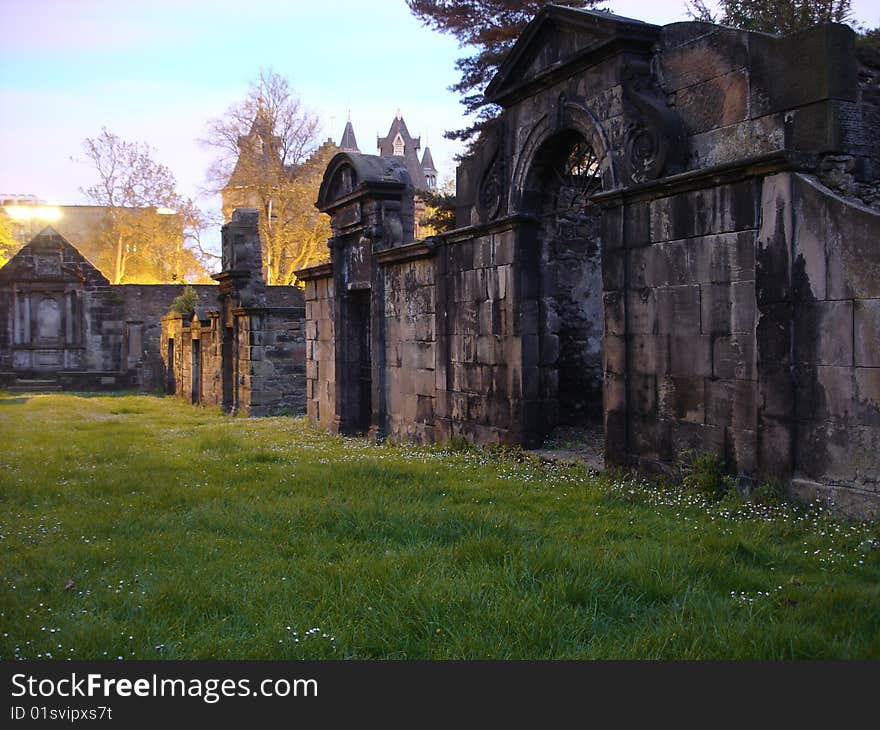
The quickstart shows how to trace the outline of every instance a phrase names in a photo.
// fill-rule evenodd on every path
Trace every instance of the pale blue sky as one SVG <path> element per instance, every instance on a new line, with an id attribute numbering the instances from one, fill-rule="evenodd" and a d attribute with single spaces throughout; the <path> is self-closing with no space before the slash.
<path id="1" fill-rule="evenodd" d="M 59 205 L 86 202 L 78 189 L 91 183 L 90 168 L 69 159 L 80 154 L 82 138 L 96 135 L 103 125 L 124 138 L 146 141 L 156 149 L 156 157 L 174 171 L 182 193 L 196 196 L 210 156 L 196 144 L 207 120 L 244 95 L 248 83 L 263 66 L 287 75 L 305 102 L 325 120 L 324 135 L 339 141 L 349 105 L 361 151 L 375 153 L 375 134 L 384 134 L 399 106 L 413 134 L 428 139 L 442 178 L 453 176 L 456 146 L 441 137 L 444 130 L 463 125 L 458 98 L 446 89 L 457 77 L 453 61 L 462 53 L 454 40 L 424 28 L 411 16 L 403 0 L 165 0 L 131 2 L 120 0 L 0 0 L 0 27 L 4 28 L 0 57 L 0 193 L 32 194 Z M 686 19 L 684 0 L 609 0 L 608 5 L 617 13 L 659 24 Z M 880 0 L 853 0 L 857 18 L 872 25 L 880 24 Z"/>

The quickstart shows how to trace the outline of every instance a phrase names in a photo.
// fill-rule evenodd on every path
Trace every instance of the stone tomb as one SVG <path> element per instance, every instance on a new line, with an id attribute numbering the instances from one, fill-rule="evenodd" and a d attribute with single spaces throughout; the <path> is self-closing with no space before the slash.
<path id="1" fill-rule="evenodd" d="M 159 352 L 159 320 L 183 289 L 182 285 L 113 285 L 71 244 L 51 227 L 47 227 L 15 255 L 0 271 L 0 385 L 13 385 L 20 379 L 37 379 L 41 382 L 53 382 L 59 387 L 82 390 L 127 388 L 154 389 L 162 383 L 164 367 Z M 203 298 L 216 287 L 196 286 Z"/>
<path id="2" fill-rule="evenodd" d="M 396 160 L 342 152 L 327 167 L 317 206 L 332 218 L 331 264 L 298 272 L 306 284 L 306 392 L 309 417 L 333 431 L 425 441 L 463 437 L 482 444 L 538 445 L 559 425 L 603 421 L 606 463 L 665 469 L 686 448 L 720 455 L 731 472 L 748 479 L 777 477 L 803 495 L 828 497 L 852 514 L 876 516 L 880 502 L 880 220 L 876 207 L 880 166 L 877 70 L 856 49 L 851 29 L 830 23 L 786 38 L 693 22 L 660 27 L 606 14 L 550 6 L 528 26 L 487 89 L 487 99 L 504 109 L 499 120 L 457 172 L 457 230 L 425 241 L 412 240 L 412 182 Z"/>

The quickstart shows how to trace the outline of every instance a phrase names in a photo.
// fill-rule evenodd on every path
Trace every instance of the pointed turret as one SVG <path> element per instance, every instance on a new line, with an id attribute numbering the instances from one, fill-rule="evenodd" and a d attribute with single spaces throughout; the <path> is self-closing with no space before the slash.
<path id="1" fill-rule="evenodd" d="M 340 150 L 347 152 L 360 152 L 357 143 L 351 120 L 349 119 L 346 124 L 340 144 Z"/>
<path id="2" fill-rule="evenodd" d="M 425 179 L 427 188 L 430 190 L 436 189 L 437 185 L 437 170 L 434 164 L 430 149 L 426 144 L 425 150 L 422 159 L 421 164 Z"/>

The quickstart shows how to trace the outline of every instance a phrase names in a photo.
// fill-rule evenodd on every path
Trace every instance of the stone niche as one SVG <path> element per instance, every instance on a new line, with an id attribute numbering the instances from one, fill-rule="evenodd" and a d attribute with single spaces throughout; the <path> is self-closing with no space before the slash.
<path id="1" fill-rule="evenodd" d="M 784 38 L 695 22 L 657 26 L 603 13 L 548 6 L 526 28 L 485 92 L 503 112 L 457 175 L 457 230 L 425 241 L 411 241 L 405 220 L 412 196 L 400 176 L 366 156 L 340 154 L 328 166 L 317 205 L 332 218 L 331 265 L 306 269 L 307 400 L 309 417 L 333 430 L 426 441 L 462 437 L 484 444 L 538 445 L 559 425 L 601 418 L 606 464 L 666 470 L 688 449 L 716 454 L 744 484 L 773 476 L 801 494 L 823 496 L 851 514 L 876 517 L 880 508 L 880 405 L 876 386 L 880 348 L 877 283 L 880 279 L 880 215 L 875 207 L 880 155 L 876 142 L 877 98 L 849 27 L 830 23 Z"/>

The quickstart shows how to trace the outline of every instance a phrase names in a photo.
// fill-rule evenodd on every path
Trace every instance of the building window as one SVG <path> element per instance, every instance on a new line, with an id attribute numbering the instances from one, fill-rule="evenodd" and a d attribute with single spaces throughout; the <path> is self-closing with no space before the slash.
<path id="1" fill-rule="evenodd" d="M 398 133 L 393 142 L 393 156 L 404 156 L 404 141 L 401 135 Z"/>

